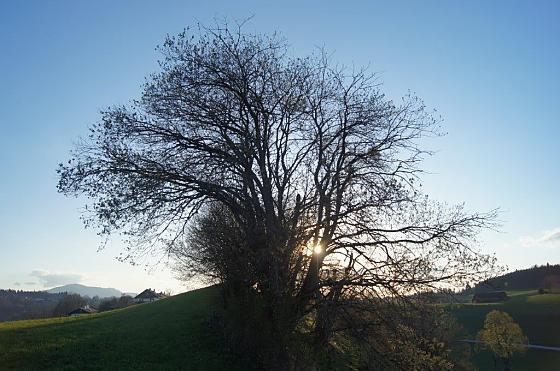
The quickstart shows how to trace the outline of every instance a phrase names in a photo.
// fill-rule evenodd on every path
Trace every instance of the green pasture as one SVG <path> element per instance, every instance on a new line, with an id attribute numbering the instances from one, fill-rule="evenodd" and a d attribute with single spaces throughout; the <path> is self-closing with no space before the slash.
<path id="1" fill-rule="evenodd" d="M 560 294 L 548 294 L 540 295 L 536 291 L 511 291 L 507 294 L 512 298 L 508 301 L 501 303 L 477 304 L 466 303 L 462 304 L 449 305 L 449 308 L 466 330 L 469 338 L 474 339 L 477 333 L 483 326 L 486 314 L 495 309 L 506 312 L 519 324 L 532 344 L 560 347 Z M 560 370 L 560 351 L 529 349 L 524 355 L 516 356 L 512 362 L 512 370 L 541 370 L 545 371 L 552 370 Z M 473 354 L 473 361 L 480 370 L 494 370 L 493 361 L 490 353 L 485 351 Z"/>
<path id="2" fill-rule="evenodd" d="M 216 288 L 205 288 L 147 304 L 142 304 L 119 310 L 73 318 L 61 318 L 0 323 L 0 370 L 92 370 L 162 370 L 193 369 L 191 370 L 245 368 L 239 360 L 225 354 L 222 344 L 218 341 L 219 337 L 209 332 L 207 322 L 218 299 L 218 294 Z"/>

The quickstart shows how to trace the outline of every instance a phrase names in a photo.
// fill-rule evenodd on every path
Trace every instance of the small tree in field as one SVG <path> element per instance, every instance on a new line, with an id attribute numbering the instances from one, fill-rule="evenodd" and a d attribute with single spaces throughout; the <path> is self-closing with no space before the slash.
<path id="1" fill-rule="evenodd" d="M 523 353 L 527 350 L 525 346 L 528 342 L 527 338 L 520 327 L 512 318 L 509 314 L 497 310 L 493 310 L 487 314 L 485 321 L 484 327 L 478 334 L 477 338 L 484 343 L 483 347 L 488 348 L 493 354 L 495 369 L 496 367 L 496 357 L 500 358 L 504 364 L 504 370 L 508 370 L 512 356 L 516 353 Z"/>

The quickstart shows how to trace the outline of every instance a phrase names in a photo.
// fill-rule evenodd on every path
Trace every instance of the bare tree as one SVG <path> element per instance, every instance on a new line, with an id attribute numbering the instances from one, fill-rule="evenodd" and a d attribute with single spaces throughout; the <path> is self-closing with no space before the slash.
<path id="1" fill-rule="evenodd" d="M 56 306 L 53 311 L 53 316 L 66 316 L 73 310 L 81 308 L 87 304 L 87 299 L 77 294 L 65 294 Z"/>
<path id="2" fill-rule="evenodd" d="M 133 237 L 127 258 L 132 260 L 158 246 L 189 263 L 194 273 L 204 273 L 224 281 L 231 278 L 230 271 L 246 273 L 235 276 L 246 289 L 254 290 L 265 301 L 279 344 L 310 313 L 317 314 L 317 336 L 327 342 L 331 333 L 329 314 L 343 303 L 381 300 L 388 297 L 407 297 L 419 290 L 464 283 L 486 273 L 493 264 L 493 258 L 481 254 L 471 245 L 479 229 L 491 225 L 494 214 L 467 214 L 461 205 L 450 207 L 428 201 L 417 184 L 422 157 L 430 153 L 419 147 L 420 138 L 439 134 L 438 121 L 417 97 L 409 95 L 397 103 L 385 98 L 375 77 L 363 69 L 347 69 L 332 64 L 324 53 L 300 58 L 290 56 L 286 42 L 276 35 L 269 36 L 245 34 L 240 27 L 222 26 L 167 38 L 161 49 L 160 72 L 150 75 L 141 98 L 127 107 L 113 107 L 102 112 L 101 122 L 92 126 L 90 137 L 78 145 L 69 163 L 60 166 L 59 191 L 69 195 L 85 194 L 92 199 L 85 223 L 96 225 L 105 235 L 119 230 Z M 200 210 L 217 206 L 227 213 L 212 230 L 212 220 L 220 214 L 209 212 L 205 227 L 194 232 L 189 223 Z"/>

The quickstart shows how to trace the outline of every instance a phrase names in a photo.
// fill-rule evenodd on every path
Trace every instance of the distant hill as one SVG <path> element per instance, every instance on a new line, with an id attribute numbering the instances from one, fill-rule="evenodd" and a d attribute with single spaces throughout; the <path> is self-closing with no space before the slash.
<path id="1" fill-rule="evenodd" d="M 541 288 L 550 288 L 546 286 L 552 285 L 556 286 L 560 280 L 560 265 L 544 265 L 542 266 L 537 266 L 527 269 L 514 271 L 482 282 L 476 285 L 475 290 L 479 292 L 491 290 L 537 290 Z"/>
<path id="2" fill-rule="evenodd" d="M 116 297 L 120 297 L 123 293 L 117 289 L 111 288 L 92 287 L 79 284 L 69 284 L 62 286 L 53 288 L 45 291 L 51 293 L 63 293 L 65 292 L 78 294 L 82 296 L 87 296 L 91 298 L 98 296 L 99 298 Z"/>

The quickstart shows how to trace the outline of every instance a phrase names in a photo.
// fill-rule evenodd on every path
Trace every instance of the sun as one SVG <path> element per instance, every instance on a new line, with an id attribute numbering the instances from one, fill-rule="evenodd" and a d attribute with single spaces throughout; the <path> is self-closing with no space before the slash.
<path id="1" fill-rule="evenodd" d="M 323 250 L 321 245 L 318 243 L 314 246 L 313 250 L 315 254 L 319 254 L 322 253 Z"/>

